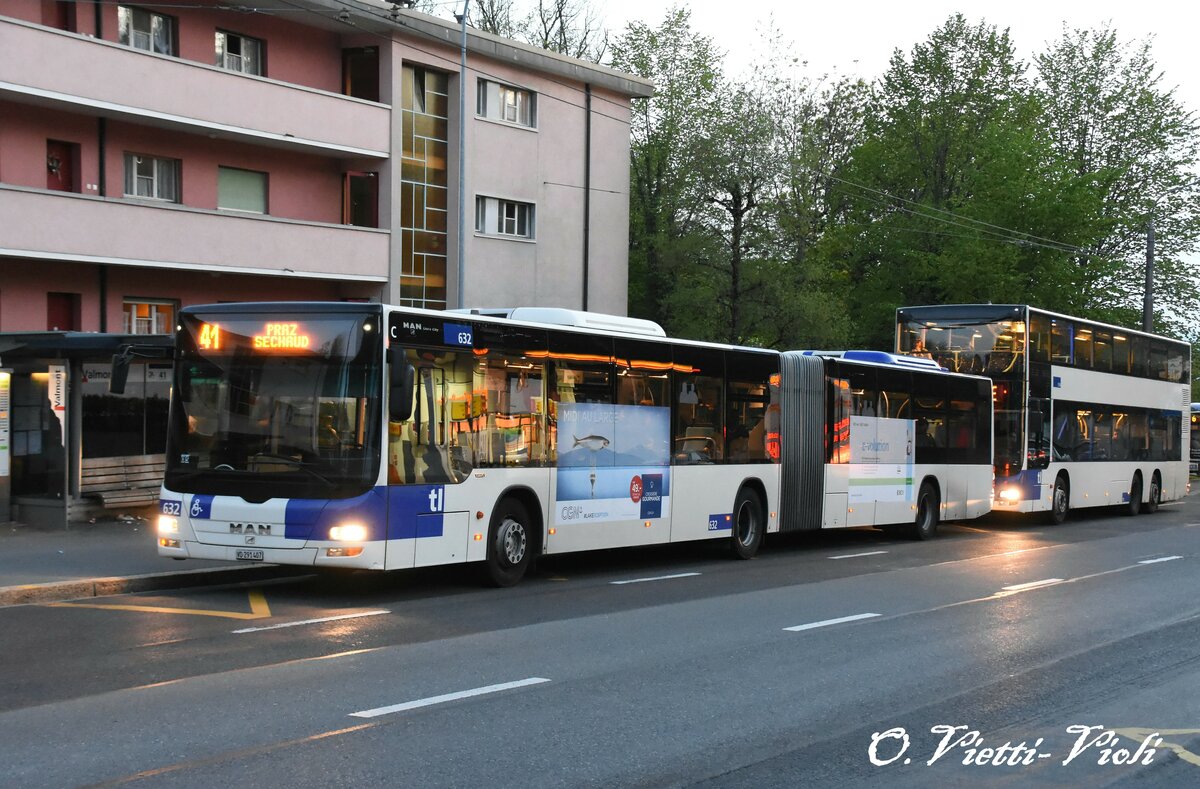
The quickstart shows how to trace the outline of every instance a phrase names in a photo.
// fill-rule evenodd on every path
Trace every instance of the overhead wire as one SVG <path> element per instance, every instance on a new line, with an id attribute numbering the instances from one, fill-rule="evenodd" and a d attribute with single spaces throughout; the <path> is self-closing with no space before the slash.
<path id="1" fill-rule="evenodd" d="M 847 190 L 842 193 L 889 207 L 912 216 L 974 231 L 977 235 L 972 237 L 1002 242 L 1018 246 L 1041 248 L 1074 255 L 1108 263 L 1121 263 L 1128 262 L 1100 255 L 1081 247 L 956 214 L 950 211 L 927 205 L 831 175 L 832 180 L 881 196 L 873 197 L 853 193 Z M 924 210 L 919 210 L 891 203 L 906 203 Z"/>
<path id="2" fill-rule="evenodd" d="M 922 216 L 938 221 L 938 217 L 927 215 L 925 211 L 941 214 L 960 221 L 947 223 L 965 227 L 976 225 L 988 229 L 988 232 L 1005 234 L 1016 241 L 1063 251 L 1084 254 L 1089 254 L 1084 248 L 1051 239 L 956 214 L 950 211 L 921 203 L 835 176 L 831 175 L 830 179 L 864 191 L 873 193 L 894 201 L 919 207 L 923 212 L 909 211 L 915 215 Z M 963 226 L 962 222 L 971 223 Z"/>

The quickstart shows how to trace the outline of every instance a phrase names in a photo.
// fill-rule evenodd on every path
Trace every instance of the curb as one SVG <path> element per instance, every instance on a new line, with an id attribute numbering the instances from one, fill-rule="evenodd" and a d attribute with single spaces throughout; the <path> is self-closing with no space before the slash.
<path id="1" fill-rule="evenodd" d="M 46 603 L 140 592 L 178 589 L 209 585 L 230 584 L 284 578 L 312 573 L 312 568 L 269 565 L 192 570 L 121 577 L 105 577 L 36 584 L 0 587 L 0 607 L 29 604 Z"/>

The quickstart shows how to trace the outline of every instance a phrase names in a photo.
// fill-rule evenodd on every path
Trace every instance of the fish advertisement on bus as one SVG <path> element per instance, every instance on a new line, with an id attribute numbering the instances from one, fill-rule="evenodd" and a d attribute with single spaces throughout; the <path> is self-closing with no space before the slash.
<path id="1" fill-rule="evenodd" d="M 849 503 L 912 501 L 915 424 L 913 420 L 860 416 L 853 416 L 850 421 L 850 433 Z"/>
<path id="2" fill-rule="evenodd" d="M 651 519 L 669 516 L 670 444 L 670 408 L 662 407 L 589 403 L 559 403 L 557 410 L 557 489 L 556 524 L 585 523 Z"/>

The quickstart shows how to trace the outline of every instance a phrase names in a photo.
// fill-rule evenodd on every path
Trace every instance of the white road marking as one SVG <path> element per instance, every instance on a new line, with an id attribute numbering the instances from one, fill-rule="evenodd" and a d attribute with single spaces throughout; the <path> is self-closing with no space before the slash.
<path id="1" fill-rule="evenodd" d="M 683 573 L 654 577 L 615 581 L 609 583 L 613 585 L 621 585 L 673 579 L 687 577 L 702 575 L 698 572 Z"/>
<path id="2" fill-rule="evenodd" d="M 267 626 L 253 627 L 230 631 L 235 634 L 239 634 L 279 629 L 298 626 L 365 617 L 389 614 L 389 610 L 369 611 L 321 618 L 276 624 Z"/>
<path id="3" fill-rule="evenodd" d="M 877 613 L 866 613 L 859 614 L 795 626 L 783 628 L 785 631 L 796 632 L 844 623 L 882 616 Z"/>
<path id="4" fill-rule="evenodd" d="M 1139 561 L 1138 564 L 1144 565 L 1180 559 L 1184 557 L 1177 555 L 1163 557 Z"/>
<path id="5" fill-rule="evenodd" d="M 837 560 L 842 559 L 862 557 L 882 554 L 886 554 L 888 551 L 881 550 L 879 551 L 875 551 L 852 554 L 832 556 L 828 557 L 830 559 Z"/>
<path id="6" fill-rule="evenodd" d="M 401 703 L 393 705 L 351 713 L 351 717 L 371 718 L 393 713 L 494 693 L 521 687 L 550 682 L 547 678 L 533 677 L 527 679 L 493 685 Z"/>
<path id="7" fill-rule="evenodd" d="M 1003 587 L 1003 590 L 1011 592 L 1022 591 L 1035 588 L 1062 583 L 1064 579 L 1056 578 L 1042 580 Z"/>

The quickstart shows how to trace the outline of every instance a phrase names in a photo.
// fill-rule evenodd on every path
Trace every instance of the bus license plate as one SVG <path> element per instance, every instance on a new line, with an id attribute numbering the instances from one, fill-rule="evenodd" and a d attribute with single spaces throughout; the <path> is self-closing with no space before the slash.
<path id="1" fill-rule="evenodd" d="M 264 551 L 260 549 L 237 549 L 234 557 L 238 560 L 257 561 L 264 561 Z"/>

